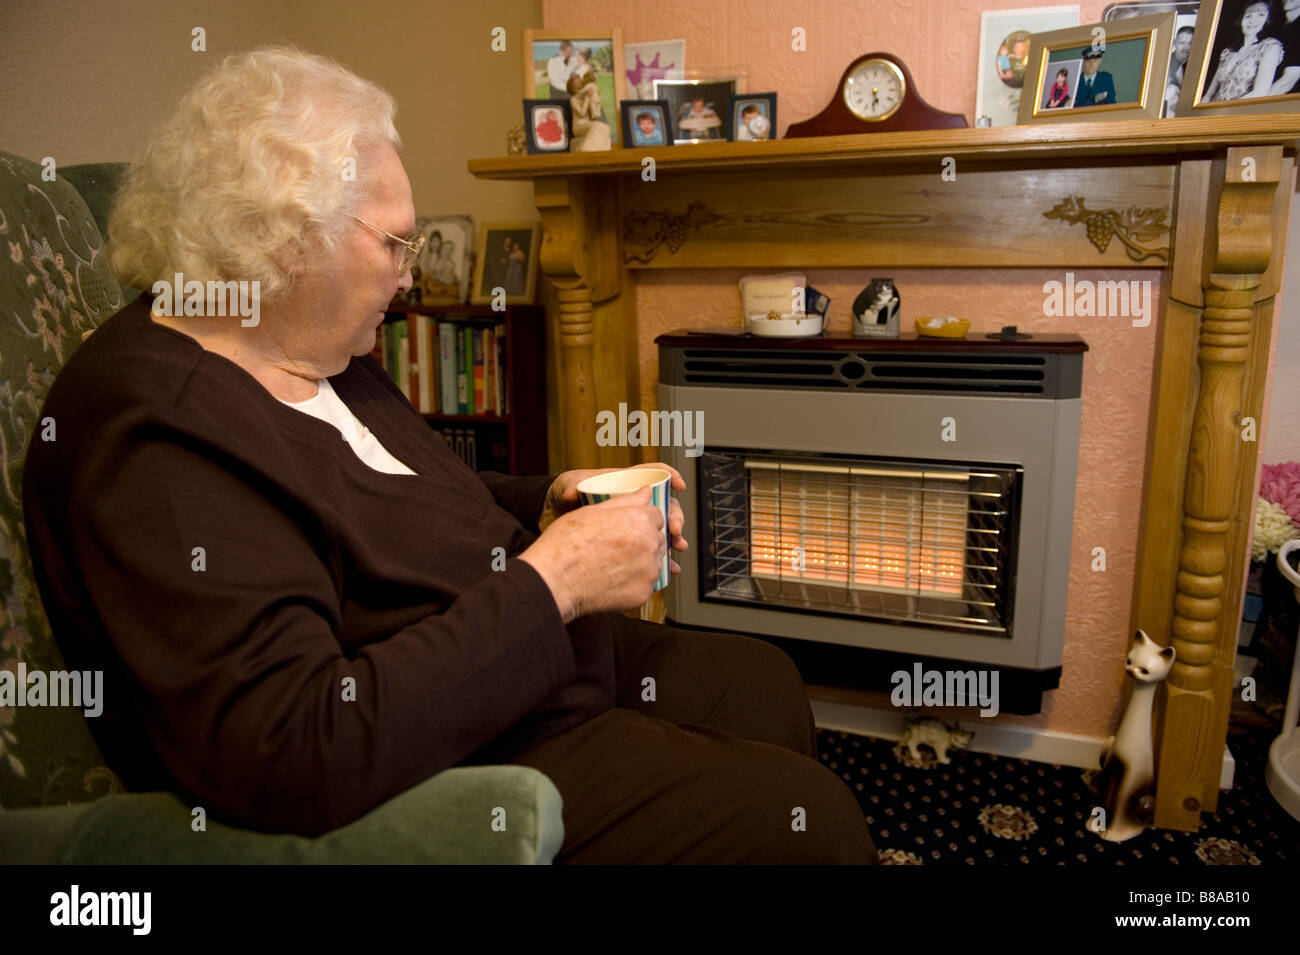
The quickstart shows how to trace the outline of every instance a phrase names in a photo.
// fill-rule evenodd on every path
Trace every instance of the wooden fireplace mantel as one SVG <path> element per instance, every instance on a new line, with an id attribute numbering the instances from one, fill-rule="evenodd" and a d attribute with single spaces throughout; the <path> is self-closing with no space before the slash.
<path id="1" fill-rule="evenodd" d="M 559 306 L 549 317 L 560 352 L 561 461 L 566 468 L 633 464 L 634 449 L 602 447 L 596 443 L 596 411 L 639 402 L 636 353 L 635 271 L 665 268 L 1030 268 L 1151 269 L 1163 272 L 1131 627 L 1178 651 L 1161 706 L 1157 826 L 1194 830 L 1201 812 L 1215 809 L 1231 696 L 1239 614 L 1254 511 L 1254 477 L 1275 297 L 1279 288 L 1300 132 L 1300 114 L 1126 121 L 852 135 L 749 143 L 723 143 L 470 160 L 469 172 L 484 179 L 531 180 L 542 221 L 541 268 L 556 290 Z"/>

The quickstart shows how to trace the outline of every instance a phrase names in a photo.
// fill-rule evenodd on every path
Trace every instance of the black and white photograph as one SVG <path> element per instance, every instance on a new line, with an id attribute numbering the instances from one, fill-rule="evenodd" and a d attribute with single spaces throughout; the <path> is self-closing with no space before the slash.
<path id="1" fill-rule="evenodd" d="M 412 268 L 413 288 L 418 294 L 418 304 L 425 305 L 461 304 L 467 301 L 473 252 L 474 227 L 472 218 L 464 215 L 417 218 L 417 230 L 425 236 L 425 244 L 416 263 Z"/>
<path id="2" fill-rule="evenodd" d="M 734 96 L 730 98 L 728 110 L 732 141 L 756 141 L 776 138 L 776 107 L 777 93 L 754 93 Z"/>
<path id="3" fill-rule="evenodd" d="M 654 83 L 654 98 L 666 100 L 669 104 L 678 143 L 691 143 L 728 140 L 727 109 L 731 96 L 737 92 L 735 79 L 711 81 L 695 80 L 674 81 L 657 79 Z"/>
<path id="4" fill-rule="evenodd" d="M 491 304 L 496 297 L 495 288 L 504 289 L 506 304 L 527 304 L 532 302 L 537 269 L 537 249 L 540 226 L 536 224 L 484 224 L 476 256 L 474 288 L 472 302 L 479 304 Z"/>
<path id="5" fill-rule="evenodd" d="M 1179 0 L 1175 2 L 1147 2 L 1143 0 L 1110 4 L 1103 13 L 1103 22 L 1119 21 L 1147 15 L 1169 13 L 1175 13 L 1174 39 L 1173 38 L 1161 113 L 1162 118 L 1175 116 L 1190 53 L 1201 0 Z"/>
<path id="6" fill-rule="evenodd" d="M 1185 93 L 1180 97 L 1178 115 L 1188 115 L 1294 111 L 1300 107 L 1300 0 L 1205 0 L 1197 23 L 1188 70 L 1195 84 L 1193 97 Z"/>

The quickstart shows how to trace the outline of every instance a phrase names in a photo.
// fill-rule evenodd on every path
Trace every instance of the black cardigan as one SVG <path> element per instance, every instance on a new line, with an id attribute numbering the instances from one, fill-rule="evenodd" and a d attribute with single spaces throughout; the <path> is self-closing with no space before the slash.
<path id="1" fill-rule="evenodd" d="M 349 408 L 414 475 L 387 475 L 366 466 L 333 426 L 280 403 L 241 367 L 149 318 L 147 296 L 113 316 L 74 353 L 51 388 L 41 415 L 55 421 L 55 441 L 43 441 L 38 426 L 24 466 L 24 511 L 36 577 L 53 630 L 70 669 L 104 669 L 104 714 L 88 722 L 107 760 L 131 790 L 172 789 L 239 826 L 312 835 L 338 827 L 446 767 L 499 760 L 607 710 L 614 702 L 611 614 L 594 614 L 565 625 L 541 575 L 516 556 L 536 539 L 537 521 L 551 479 L 474 473 L 437 437 L 372 357 L 357 358 L 330 382 Z M 504 571 L 493 571 L 494 547 L 507 554 Z"/>

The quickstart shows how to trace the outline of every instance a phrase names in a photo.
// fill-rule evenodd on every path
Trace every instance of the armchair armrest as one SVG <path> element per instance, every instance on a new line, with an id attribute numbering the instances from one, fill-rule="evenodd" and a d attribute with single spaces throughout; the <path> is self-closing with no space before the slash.
<path id="1" fill-rule="evenodd" d="M 386 802 L 358 820 L 316 838 L 237 829 L 209 819 L 203 832 L 192 830 L 192 808 L 172 793 L 113 794 L 86 804 L 0 811 L 0 860 L 24 864 L 549 864 L 561 847 L 564 835 L 560 792 L 542 772 L 524 765 L 452 767 Z M 505 831 L 491 827 L 495 808 L 504 808 Z"/>

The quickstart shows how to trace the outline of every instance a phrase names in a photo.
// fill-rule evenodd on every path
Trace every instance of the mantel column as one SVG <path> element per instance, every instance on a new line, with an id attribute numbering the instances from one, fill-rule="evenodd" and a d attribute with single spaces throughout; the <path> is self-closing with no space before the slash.
<path id="1" fill-rule="evenodd" d="M 1178 654 L 1167 683 L 1157 791 L 1157 825 L 1188 830 L 1198 828 L 1200 812 L 1215 807 L 1231 697 L 1245 549 L 1252 531 L 1253 507 L 1242 503 L 1252 500 L 1258 442 L 1243 421 L 1248 416 L 1256 419 L 1271 326 L 1271 302 L 1262 302 L 1261 281 L 1276 251 L 1275 222 L 1278 187 L 1284 168 L 1281 147 L 1227 149 L 1221 194 L 1212 215 L 1206 261 L 1210 273 L 1203 285 L 1204 304 L 1196 353 L 1200 376 L 1187 451 L 1182 507 L 1182 540 L 1179 548 L 1169 641 Z"/>
<path id="2" fill-rule="evenodd" d="M 635 376 L 628 377 L 627 364 L 608 360 L 608 354 L 627 355 L 628 339 L 635 349 L 635 335 L 627 335 L 628 317 L 621 299 L 623 277 L 616 219 L 618 202 L 613 178 L 576 177 L 535 179 L 535 204 L 542 218 L 541 269 L 558 291 L 559 312 L 547 316 L 560 346 L 559 366 L 560 464 L 564 469 L 621 466 L 633 463 L 628 448 L 598 448 L 596 441 L 596 413 L 635 399 Z"/>

